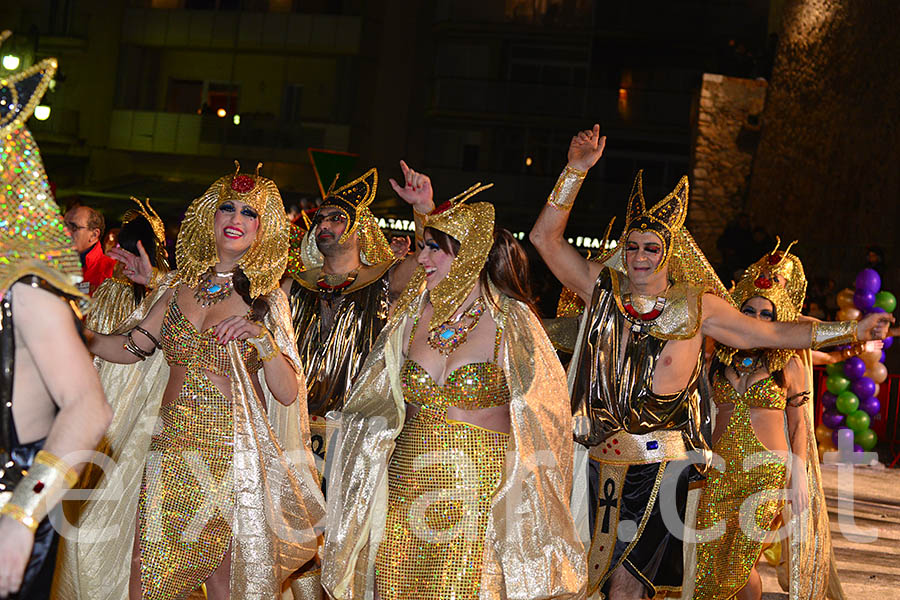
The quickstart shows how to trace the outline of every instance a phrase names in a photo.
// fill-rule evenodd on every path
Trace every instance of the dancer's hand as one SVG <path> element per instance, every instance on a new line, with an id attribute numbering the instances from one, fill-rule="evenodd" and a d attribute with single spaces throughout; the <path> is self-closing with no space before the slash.
<path id="1" fill-rule="evenodd" d="M 890 314 L 886 313 L 870 313 L 858 321 L 857 330 L 857 337 L 860 341 L 881 340 L 885 338 L 889 331 L 890 324 L 895 321 L 894 317 Z"/>
<path id="2" fill-rule="evenodd" d="M 800 468 L 796 474 L 792 479 L 788 492 L 788 501 L 791 505 L 792 514 L 797 515 L 801 514 L 809 505 L 809 497 L 806 474 L 805 468 Z"/>
<path id="3" fill-rule="evenodd" d="M 117 246 L 109 251 L 108 255 L 123 264 L 125 276 L 135 283 L 142 285 L 147 285 L 152 275 L 153 269 L 149 257 L 143 248 L 142 243 L 138 240 L 137 245 L 139 257 Z"/>
<path id="4" fill-rule="evenodd" d="M 429 214 L 434 210 L 433 193 L 430 178 L 426 175 L 413 170 L 401 159 L 400 164 L 405 180 L 405 187 L 401 187 L 392 177 L 389 181 L 396 194 L 413 207 L 415 211 L 421 214 Z"/>
<path id="5" fill-rule="evenodd" d="M 25 526 L 9 517 L 0 517 L 0 542 L 0 598 L 5 598 L 19 591 L 21 586 L 25 570 L 31 555 L 34 541 L 34 534 Z"/>
<path id="6" fill-rule="evenodd" d="M 225 344 L 235 339 L 242 340 L 253 337 L 257 337 L 262 334 L 263 328 L 260 324 L 239 316 L 233 316 L 225 319 L 213 327 L 213 332 L 221 344 Z"/>
<path id="7" fill-rule="evenodd" d="M 600 128 L 599 124 L 595 124 L 591 130 L 584 130 L 575 135 L 571 140 L 568 152 L 568 165 L 571 167 L 581 171 L 586 171 L 593 167 L 602 156 L 605 146 L 606 136 L 600 136 Z"/>
<path id="8" fill-rule="evenodd" d="M 411 245 L 410 240 L 408 236 L 393 236 L 390 241 L 390 247 L 395 257 L 402 260 L 408 255 Z"/>

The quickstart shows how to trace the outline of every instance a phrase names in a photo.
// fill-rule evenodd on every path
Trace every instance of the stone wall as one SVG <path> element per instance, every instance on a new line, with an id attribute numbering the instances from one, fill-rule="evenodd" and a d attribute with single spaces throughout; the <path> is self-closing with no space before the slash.
<path id="1" fill-rule="evenodd" d="M 769 230 L 801 241 L 794 251 L 804 260 L 808 276 L 833 276 L 841 287 L 851 282 L 863 263 L 865 245 L 877 242 L 886 252 L 885 288 L 897 292 L 900 285 L 898 231 L 900 220 L 900 126 L 900 35 L 896 32 L 900 17 L 900 2 L 889 0 L 790 0 L 785 4 L 783 28 L 762 121 L 762 132 L 750 182 L 748 207 L 759 217 L 767 216 Z"/>
<path id="2" fill-rule="evenodd" d="M 751 80 L 706 73 L 703 77 L 692 151 L 691 196 L 688 220 L 689 229 L 711 261 L 715 263 L 721 259 L 716 243 L 727 223 L 745 208 L 748 183 L 754 154 L 759 138 L 759 120 L 765 104 L 767 85 L 765 80 Z"/>

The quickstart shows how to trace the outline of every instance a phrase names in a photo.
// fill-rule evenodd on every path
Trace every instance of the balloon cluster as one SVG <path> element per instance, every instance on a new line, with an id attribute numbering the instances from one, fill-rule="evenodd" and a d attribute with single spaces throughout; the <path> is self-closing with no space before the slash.
<path id="1" fill-rule="evenodd" d="M 878 394 L 880 384 L 886 380 L 888 373 L 884 364 L 885 352 L 877 349 L 827 366 L 827 391 L 822 395 L 823 412 L 820 424 L 815 428 L 820 456 L 825 452 L 852 447 L 855 452 L 871 451 L 877 443 L 877 436 L 870 426 L 871 418 L 876 416 L 881 410 Z M 872 312 L 893 312 L 897 305 L 897 300 L 891 292 L 881 290 L 881 278 L 875 270 L 866 268 L 856 277 L 855 290 L 845 289 L 838 293 L 837 302 L 840 309 L 837 314 L 838 320 L 858 320 L 865 314 Z M 893 339 L 888 337 L 884 342 L 885 350 L 892 345 Z"/>

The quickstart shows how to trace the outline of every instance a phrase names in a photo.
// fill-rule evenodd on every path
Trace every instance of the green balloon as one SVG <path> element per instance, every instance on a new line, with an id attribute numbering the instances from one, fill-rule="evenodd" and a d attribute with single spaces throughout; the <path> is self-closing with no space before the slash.
<path id="1" fill-rule="evenodd" d="M 869 428 L 870 422 L 870 416 L 864 411 L 858 409 L 846 416 L 846 425 L 857 434 Z"/>
<path id="2" fill-rule="evenodd" d="M 846 390 L 841 392 L 837 395 L 836 406 L 837 410 L 841 413 L 848 416 L 859 408 L 859 399 L 853 392 Z"/>
<path id="3" fill-rule="evenodd" d="M 837 374 L 838 375 L 843 375 L 844 360 L 840 362 L 833 363 L 826 366 L 826 371 L 829 376 Z"/>
<path id="4" fill-rule="evenodd" d="M 872 429 L 866 429 L 860 432 L 856 432 L 854 436 L 854 442 L 862 447 L 865 451 L 871 451 L 876 445 L 878 441 L 877 435 L 875 433 Z"/>
<path id="5" fill-rule="evenodd" d="M 835 395 L 838 395 L 849 387 L 850 383 L 850 380 L 841 374 L 833 374 L 827 378 L 826 386 L 829 392 Z"/>
<path id="6" fill-rule="evenodd" d="M 897 308 L 897 299 L 893 294 L 887 291 L 881 291 L 876 294 L 874 306 L 884 309 L 886 313 L 891 313 Z"/>

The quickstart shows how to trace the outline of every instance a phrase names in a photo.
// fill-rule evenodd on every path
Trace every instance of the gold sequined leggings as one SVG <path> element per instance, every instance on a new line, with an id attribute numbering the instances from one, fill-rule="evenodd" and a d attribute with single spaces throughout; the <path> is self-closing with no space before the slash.
<path id="1" fill-rule="evenodd" d="M 785 460 L 782 456 L 767 450 L 760 442 L 751 425 L 749 407 L 738 401 L 726 430 L 713 449 L 726 463 L 725 473 L 711 467 L 698 507 L 697 518 L 698 537 L 695 600 L 723 600 L 732 598 L 745 586 L 761 552 L 764 539 L 784 504 L 783 496 L 787 479 Z M 745 457 L 755 457 L 746 469 L 743 464 Z"/>
<path id="2" fill-rule="evenodd" d="M 139 509 L 142 597 L 146 600 L 169 600 L 186 597 L 210 576 L 220 564 L 231 541 L 231 511 L 233 504 L 233 405 L 200 370 L 188 369 L 177 400 L 164 405 L 160 411 L 158 432 L 153 436 L 141 488 Z"/>

